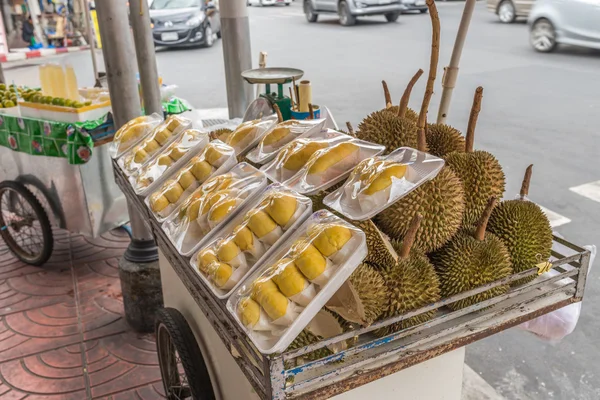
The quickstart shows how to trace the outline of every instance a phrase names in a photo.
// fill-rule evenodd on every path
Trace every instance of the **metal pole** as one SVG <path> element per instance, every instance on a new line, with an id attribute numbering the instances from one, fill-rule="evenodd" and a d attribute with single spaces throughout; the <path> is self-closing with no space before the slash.
<path id="1" fill-rule="evenodd" d="M 2 64 L 0 62 L 0 83 L 1 83 L 5 84 L 6 82 L 3 70 Z"/>
<path id="2" fill-rule="evenodd" d="M 155 47 L 154 47 L 147 0 L 130 0 L 130 18 L 133 31 L 134 40 L 143 99 L 144 110 L 146 115 L 157 113 L 160 115 L 163 113 L 155 54 Z"/>
<path id="3" fill-rule="evenodd" d="M 449 109 L 453 90 L 456 84 L 458 73 L 460 59 L 473 12 L 477 0 L 466 0 L 465 6 L 457 34 L 449 66 L 444 69 L 444 75 L 442 79 L 442 83 L 443 89 L 441 97 L 440 106 L 438 110 L 437 123 L 446 123 L 447 115 Z"/>
<path id="4" fill-rule="evenodd" d="M 138 332 L 148 332 L 153 330 L 155 312 L 163 305 L 162 298 L 160 275 L 158 264 L 158 251 L 151 232 L 142 217 L 132 205 L 128 203 L 128 208 L 132 233 L 132 240 L 124 255 L 119 262 L 119 272 L 127 322 Z M 116 127 L 119 127 L 131 119 L 141 115 L 141 110 L 136 75 L 135 63 L 133 59 L 134 50 L 129 29 L 129 23 L 126 3 L 121 0 L 96 0 L 96 7 L 102 43 L 102 48 L 114 118 Z"/>
<path id="5" fill-rule="evenodd" d="M 34 26 L 34 36 L 42 43 L 44 47 L 47 47 L 47 41 L 42 29 L 39 18 L 37 18 L 41 16 L 41 13 L 39 5 L 38 0 L 27 0 L 27 4 L 30 14 L 32 18 L 32 22 Z"/>
<path id="6" fill-rule="evenodd" d="M 223 44 L 223 49 L 227 94 L 227 98 L 230 118 L 243 117 L 247 107 L 253 99 L 253 91 L 251 86 L 242 79 L 241 72 L 252 68 L 250 33 L 246 0 L 222 0 L 220 3 L 221 25 Z"/>
<path id="7" fill-rule="evenodd" d="M 99 84 L 98 77 L 99 79 L 97 60 L 95 50 L 95 38 L 93 33 L 91 16 L 90 13 L 88 0 L 81 0 L 84 14 L 85 26 L 87 38 L 88 43 L 90 47 L 95 84 Z"/>

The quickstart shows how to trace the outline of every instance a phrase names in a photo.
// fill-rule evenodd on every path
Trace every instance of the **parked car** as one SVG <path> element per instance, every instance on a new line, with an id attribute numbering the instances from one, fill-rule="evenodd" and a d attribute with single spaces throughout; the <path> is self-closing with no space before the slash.
<path id="1" fill-rule="evenodd" d="M 421 13 L 426 13 L 428 12 L 428 8 L 425 2 L 425 0 L 401 0 L 401 3 L 404 8 L 402 12 L 408 12 L 417 11 Z"/>
<path id="2" fill-rule="evenodd" d="M 513 23 L 517 18 L 522 17 L 527 18 L 535 0 L 487 0 L 487 6 L 488 10 L 496 14 L 501 22 L 506 23 Z"/>
<path id="3" fill-rule="evenodd" d="M 400 14 L 407 9 L 402 3 L 403 0 L 304 0 L 304 12 L 308 22 L 316 22 L 320 14 L 338 14 L 342 26 L 350 26 L 355 24 L 357 17 L 366 16 L 384 15 L 388 22 L 395 22 Z M 417 2 L 425 4 L 424 0 L 415 0 Z"/>
<path id="4" fill-rule="evenodd" d="M 600 49 L 600 0 L 538 0 L 530 13 L 528 22 L 530 29 L 530 41 L 535 50 L 542 52 L 552 52 L 558 44 L 566 44 L 596 49 Z"/>
<path id="5" fill-rule="evenodd" d="M 153 0 L 150 6 L 150 15 L 152 26 L 154 43 L 158 46 L 179 46 L 202 45 L 210 48 L 214 43 L 215 37 L 221 38 L 221 31 L 220 14 L 212 0 L 206 3 L 202 0 Z"/>
<path id="6" fill-rule="evenodd" d="M 257 5 L 255 6 L 259 6 L 278 5 L 285 4 L 285 6 L 289 6 L 291 4 L 292 0 L 247 0 L 247 5 L 250 6 Z"/>

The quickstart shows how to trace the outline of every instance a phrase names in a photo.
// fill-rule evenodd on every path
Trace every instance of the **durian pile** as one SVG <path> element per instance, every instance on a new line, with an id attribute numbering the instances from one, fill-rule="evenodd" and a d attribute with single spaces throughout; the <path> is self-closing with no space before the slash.
<path id="1" fill-rule="evenodd" d="M 181 169 L 177 173 L 173 178 L 167 181 L 156 191 L 149 196 L 148 201 L 150 208 L 158 218 L 163 219 L 167 217 L 176 207 L 204 182 L 216 172 L 223 165 L 234 156 L 233 149 L 229 146 L 224 144 L 219 141 L 213 141 L 206 146 L 199 155 L 193 158 Z M 167 164 L 172 160 L 171 156 L 163 155 L 157 162 Z"/>
<path id="2" fill-rule="evenodd" d="M 112 142 L 110 146 L 110 153 L 112 158 L 116 158 L 119 157 L 133 146 L 139 141 L 147 136 L 162 122 L 162 118 L 156 114 L 151 114 L 153 115 L 136 117 L 125 124 L 114 134 Z"/>
<path id="3" fill-rule="evenodd" d="M 193 262 L 198 270 L 205 276 L 221 291 L 214 291 L 221 295 L 228 292 L 249 273 L 251 269 L 271 247 L 275 246 L 283 236 L 300 218 L 304 214 L 312 212 L 309 199 L 283 187 L 275 186 L 268 190 L 257 202 L 256 206 L 252 208 L 229 223 L 214 242 L 200 249 L 192 258 Z"/>
<path id="4" fill-rule="evenodd" d="M 258 119 L 244 122 L 231 132 L 223 131 L 217 138 L 234 148 L 236 155 L 243 156 L 255 142 L 259 139 L 277 122 L 275 118 L 269 117 L 262 119 L 260 116 Z"/>

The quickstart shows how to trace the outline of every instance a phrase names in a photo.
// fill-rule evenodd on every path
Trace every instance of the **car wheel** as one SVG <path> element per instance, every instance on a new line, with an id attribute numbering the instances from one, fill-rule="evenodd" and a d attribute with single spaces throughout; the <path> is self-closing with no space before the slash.
<path id="1" fill-rule="evenodd" d="M 285 3 L 285 6 L 289 6 L 292 4 L 290 3 Z"/>
<path id="2" fill-rule="evenodd" d="M 422 9 L 418 11 L 422 14 L 424 14 L 428 12 L 428 9 Z"/>
<path id="3" fill-rule="evenodd" d="M 217 38 L 220 39 L 222 38 L 222 32 L 220 29 L 216 34 Z"/>
<path id="4" fill-rule="evenodd" d="M 552 52 L 556 48 L 557 44 L 556 39 L 556 32 L 554 27 L 550 21 L 546 19 L 538 19 L 533 25 L 530 32 L 530 41 L 535 50 L 546 53 Z"/>
<path id="5" fill-rule="evenodd" d="M 316 22 L 318 18 L 318 14 L 314 11 L 312 4 L 310 0 L 305 0 L 304 3 L 304 11 L 306 18 L 308 22 L 312 23 Z"/>
<path id="6" fill-rule="evenodd" d="M 388 22 L 396 22 L 399 16 L 399 13 L 388 13 L 384 15 L 386 16 L 385 17 Z"/>
<path id="7" fill-rule="evenodd" d="M 516 17 L 516 11 L 513 2 L 510 0 L 504 0 L 499 4 L 497 13 L 500 21 L 504 23 L 511 23 L 515 21 Z"/>
<path id="8" fill-rule="evenodd" d="M 351 14 L 349 7 L 346 1 L 341 1 L 339 5 L 339 11 L 338 9 L 340 24 L 343 26 L 350 26 L 355 25 L 356 21 L 356 17 Z"/>
<path id="9" fill-rule="evenodd" d="M 212 47 L 213 43 L 214 45 L 214 40 L 213 33 L 212 29 L 210 25 L 206 25 L 205 29 L 204 30 L 204 35 L 205 39 L 204 43 L 204 47 Z"/>

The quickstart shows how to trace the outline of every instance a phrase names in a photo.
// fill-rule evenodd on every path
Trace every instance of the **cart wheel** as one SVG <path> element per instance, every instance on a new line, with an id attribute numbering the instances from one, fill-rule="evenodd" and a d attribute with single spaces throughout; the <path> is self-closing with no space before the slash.
<path id="1" fill-rule="evenodd" d="M 174 308 L 163 308 L 157 312 L 156 331 L 156 341 L 160 370 L 167 399 L 172 400 L 192 399 L 197 400 L 214 400 L 215 396 L 208 371 L 195 337 L 182 314 Z"/>
<path id="2" fill-rule="evenodd" d="M 51 256 L 53 249 L 53 236 L 51 226 L 47 214 L 37 198 L 23 185 L 14 181 L 2 181 L 0 185 L 0 234 L 13 254 L 22 261 L 28 264 L 38 266 L 44 264 Z"/>

